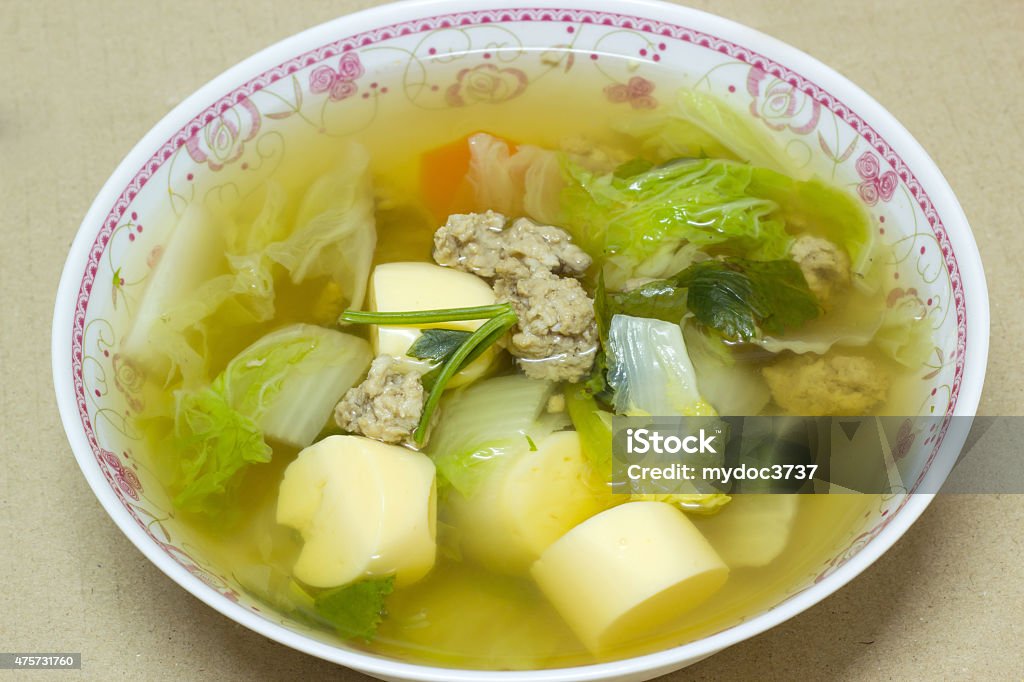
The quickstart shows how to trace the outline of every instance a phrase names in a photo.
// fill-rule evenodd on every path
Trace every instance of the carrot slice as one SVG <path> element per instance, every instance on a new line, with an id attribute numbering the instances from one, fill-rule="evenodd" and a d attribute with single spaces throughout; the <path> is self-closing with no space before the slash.
<path id="1" fill-rule="evenodd" d="M 467 177 L 471 159 L 469 137 L 484 131 L 475 131 L 463 137 L 430 150 L 422 154 L 420 161 L 420 184 L 421 194 L 427 207 L 434 215 L 436 219 L 442 222 L 452 213 L 468 212 L 473 210 L 473 192 Z M 505 140 L 514 151 L 516 144 Z"/>

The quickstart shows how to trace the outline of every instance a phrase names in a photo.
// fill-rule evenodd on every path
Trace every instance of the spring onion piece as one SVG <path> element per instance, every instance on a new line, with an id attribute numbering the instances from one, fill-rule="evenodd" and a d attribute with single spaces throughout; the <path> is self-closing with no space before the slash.
<path id="1" fill-rule="evenodd" d="M 481 325 L 448 360 L 441 368 L 437 377 L 434 381 L 424 405 L 423 412 L 419 423 L 413 434 L 414 442 L 418 445 L 423 443 L 432 416 L 442 395 L 445 386 L 454 375 L 512 328 L 519 320 L 509 304 L 505 310 Z"/>
<path id="2" fill-rule="evenodd" d="M 413 440 L 418 445 L 423 444 L 433 414 L 437 407 L 446 385 L 453 376 L 473 361 L 518 323 L 518 318 L 509 303 L 491 305 L 421 311 L 395 312 L 374 312 L 347 310 L 340 315 L 339 322 L 347 323 L 390 325 L 407 325 L 441 323 L 466 320 L 487 320 L 480 327 L 467 337 L 463 343 L 440 365 L 423 376 L 423 383 L 429 390 L 418 425 L 413 434 Z"/>
<path id="3" fill-rule="evenodd" d="M 491 305 L 457 308 L 399 312 L 380 312 L 347 310 L 343 312 L 339 318 L 339 322 L 350 323 L 388 325 L 413 325 L 439 323 L 470 320 L 490 319 L 510 309 L 509 304 L 496 304 Z"/>

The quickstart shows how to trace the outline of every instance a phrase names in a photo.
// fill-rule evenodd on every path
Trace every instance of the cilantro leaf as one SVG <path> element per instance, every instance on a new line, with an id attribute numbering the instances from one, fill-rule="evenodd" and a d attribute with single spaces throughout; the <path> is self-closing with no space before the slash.
<path id="1" fill-rule="evenodd" d="M 699 323 L 718 332 L 727 340 L 748 341 L 762 332 L 779 334 L 818 316 L 821 310 L 798 265 L 793 260 L 755 261 L 738 258 L 726 258 L 693 264 L 672 278 L 677 286 L 687 288 L 686 304 Z"/>
<path id="2" fill-rule="evenodd" d="M 422 360 L 429 360 L 435 362 L 445 362 L 471 336 L 472 332 L 463 330 L 445 329 L 425 329 L 408 350 L 406 354 L 410 357 Z"/>
<path id="3" fill-rule="evenodd" d="M 731 257 L 695 263 L 668 279 L 655 280 L 629 292 L 606 292 L 600 278 L 595 293 L 595 310 L 602 346 L 607 342 L 607 333 L 612 316 L 622 314 L 679 323 L 688 310 L 700 324 L 730 341 L 749 341 L 761 333 L 780 334 L 818 316 L 821 310 L 798 265 L 792 260 L 757 261 Z M 593 377 L 595 392 L 599 392 L 597 377 Z"/>
<path id="4" fill-rule="evenodd" d="M 384 600 L 394 590 L 394 575 L 381 579 L 369 579 L 326 590 L 317 595 L 314 601 L 314 607 L 318 615 L 333 626 L 340 636 L 347 639 L 357 637 L 366 640 L 372 639 L 384 615 Z"/>
<path id="5" fill-rule="evenodd" d="M 687 292 L 671 280 L 655 280 L 630 291 L 608 294 L 605 306 L 605 313 L 609 325 L 611 316 L 621 313 L 637 317 L 651 318 L 679 324 L 687 310 Z"/>

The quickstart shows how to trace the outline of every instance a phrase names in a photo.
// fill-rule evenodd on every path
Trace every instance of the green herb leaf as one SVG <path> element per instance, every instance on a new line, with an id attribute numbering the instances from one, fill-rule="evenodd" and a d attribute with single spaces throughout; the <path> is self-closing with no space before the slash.
<path id="1" fill-rule="evenodd" d="M 370 579 L 326 590 L 315 597 L 314 607 L 318 615 L 333 626 L 340 636 L 347 639 L 356 637 L 366 640 L 372 639 L 384 615 L 385 598 L 394 590 L 394 575 L 381 579 Z"/>
<path id="2" fill-rule="evenodd" d="M 630 316 L 652 318 L 679 324 L 687 310 L 687 292 L 670 280 L 657 280 L 630 291 L 613 293 L 606 296 L 605 311 L 608 320 L 616 314 L 625 314 Z"/>
<path id="3" fill-rule="evenodd" d="M 444 362 L 471 336 L 472 332 L 463 330 L 443 329 L 426 329 L 414 342 L 406 353 L 409 357 L 436 362 Z"/>
<path id="4" fill-rule="evenodd" d="M 715 330 L 728 340 L 747 341 L 753 339 L 762 331 L 772 334 L 780 334 L 818 316 L 821 310 L 798 265 L 791 260 L 754 261 L 737 258 L 727 258 L 722 260 L 710 260 L 692 265 L 673 278 L 676 285 L 687 289 L 686 305 L 702 325 Z"/>

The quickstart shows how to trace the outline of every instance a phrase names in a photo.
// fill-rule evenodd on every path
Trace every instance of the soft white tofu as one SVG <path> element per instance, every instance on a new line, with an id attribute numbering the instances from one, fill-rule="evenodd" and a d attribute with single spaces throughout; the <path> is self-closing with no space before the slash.
<path id="1" fill-rule="evenodd" d="M 631 502 L 605 511 L 580 524 L 550 546 L 533 566 L 531 572 L 540 588 L 584 644 L 595 653 L 603 652 L 644 635 L 703 602 L 718 590 L 727 579 L 730 570 L 689 519 L 674 506 L 661 502 Z"/>
<path id="2" fill-rule="evenodd" d="M 276 522 L 297 529 L 305 542 L 293 570 L 295 577 L 312 587 L 330 587 L 343 585 L 364 577 L 395 575 L 396 586 L 408 585 L 424 577 L 434 565 L 436 551 L 436 494 L 434 465 L 427 456 L 404 448 L 357 436 L 331 436 L 303 450 L 286 471 L 280 488 Z"/>
<path id="3" fill-rule="evenodd" d="M 471 274 L 425 262 L 392 262 L 376 266 L 370 278 L 370 308 L 379 312 L 398 312 L 493 305 L 496 301 L 492 289 L 483 279 Z M 485 320 L 471 320 L 431 324 L 406 326 L 376 325 L 371 326 L 371 342 L 377 355 L 384 354 L 403 357 L 425 328 L 442 328 L 475 331 Z M 494 346 L 453 378 L 447 387 L 452 388 L 472 381 L 485 374 L 497 352 Z"/>

